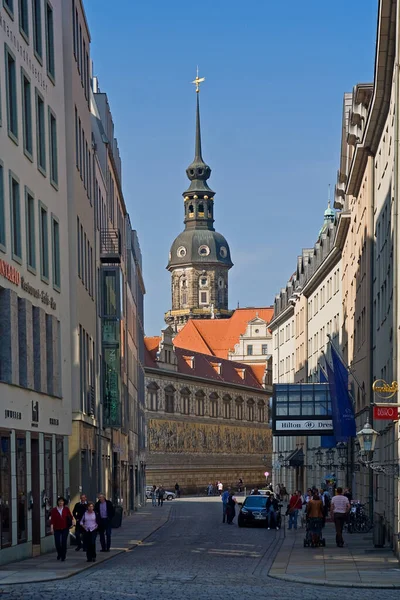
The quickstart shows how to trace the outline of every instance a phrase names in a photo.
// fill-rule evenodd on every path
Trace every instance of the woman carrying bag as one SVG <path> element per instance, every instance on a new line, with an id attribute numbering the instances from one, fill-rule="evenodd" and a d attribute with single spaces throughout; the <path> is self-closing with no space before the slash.
<path id="1" fill-rule="evenodd" d="M 67 549 L 67 543 L 69 531 L 73 524 L 73 518 L 69 509 L 66 505 L 66 500 L 62 497 L 57 498 L 57 506 L 53 508 L 50 515 L 51 527 L 51 531 L 54 535 L 55 544 L 57 551 L 57 560 L 65 561 Z"/>

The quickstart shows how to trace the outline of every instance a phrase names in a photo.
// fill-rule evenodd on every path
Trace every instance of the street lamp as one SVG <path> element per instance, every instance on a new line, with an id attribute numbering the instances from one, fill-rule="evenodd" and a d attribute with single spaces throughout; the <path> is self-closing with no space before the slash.
<path id="1" fill-rule="evenodd" d="M 284 460 L 284 456 L 283 456 L 282 452 L 278 455 L 278 459 L 279 463 L 281 463 L 282 464 Z"/>
<path id="2" fill-rule="evenodd" d="M 319 466 L 322 466 L 322 460 L 323 454 L 321 450 L 322 449 L 318 449 L 315 454 L 316 461 Z"/>
<path id="3" fill-rule="evenodd" d="M 360 452 L 365 454 L 370 453 L 372 455 L 375 449 L 376 441 L 379 434 L 371 426 L 367 420 L 362 430 L 356 433 L 360 446 Z"/>
<path id="4" fill-rule="evenodd" d="M 326 453 L 327 463 L 328 467 L 329 467 L 333 466 L 334 462 L 334 454 L 335 452 L 333 448 L 330 448 Z"/>
<path id="5" fill-rule="evenodd" d="M 345 443 L 341 442 L 339 443 L 338 443 L 336 447 L 338 452 L 338 455 L 340 462 L 344 463 L 347 457 L 347 447 Z"/>

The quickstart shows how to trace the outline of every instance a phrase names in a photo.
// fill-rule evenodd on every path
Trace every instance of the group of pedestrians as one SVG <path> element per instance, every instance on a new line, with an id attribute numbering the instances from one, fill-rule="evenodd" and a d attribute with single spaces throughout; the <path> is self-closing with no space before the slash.
<path id="1" fill-rule="evenodd" d="M 163 506 L 165 495 L 165 490 L 163 486 L 161 485 L 157 487 L 156 485 L 153 485 L 151 492 L 152 506 Z"/>
<path id="2" fill-rule="evenodd" d="M 96 545 L 97 533 L 100 534 L 101 552 L 109 552 L 111 545 L 111 523 L 115 513 L 114 507 L 111 501 L 106 499 L 105 494 L 99 494 L 96 502 L 88 501 L 86 494 L 81 494 L 80 501 L 75 504 L 72 513 L 68 507 L 65 498 L 61 497 L 58 498 L 56 507 L 52 509 L 50 516 L 51 531 L 54 535 L 54 539 L 57 552 L 57 559 L 63 562 L 66 558 L 69 531 L 75 523 L 75 533 L 77 545 L 76 551 L 82 549 L 86 552 L 87 562 L 95 562 L 96 558 Z"/>
<path id="3" fill-rule="evenodd" d="M 237 500 L 232 490 L 229 486 L 226 491 L 222 491 L 221 495 L 221 499 L 223 504 L 223 523 L 227 522 L 227 524 L 232 524 L 235 517 Z"/>
<path id="4" fill-rule="evenodd" d="M 214 484 L 210 482 L 207 487 L 207 495 L 209 496 L 220 495 L 221 497 L 223 490 L 223 483 L 217 480 Z"/>
<path id="5" fill-rule="evenodd" d="M 313 543 L 316 543 L 321 535 L 326 520 L 329 514 L 335 524 L 336 536 L 336 543 L 338 547 L 343 547 L 344 543 L 343 536 L 343 529 L 348 517 L 350 506 L 351 492 L 347 488 L 344 494 L 341 487 L 336 488 L 336 493 L 332 498 L 327 490 L 313 488 L 308 488 L 304 497 L 299 490 L 295 491 L 290 498 L 286 513 L 289 518 L 288 530 L 297 529 L 298 517 L 299 513 L 304 509 L 304 515 L 307 521 L 307 526 L 310 532 Z"/>

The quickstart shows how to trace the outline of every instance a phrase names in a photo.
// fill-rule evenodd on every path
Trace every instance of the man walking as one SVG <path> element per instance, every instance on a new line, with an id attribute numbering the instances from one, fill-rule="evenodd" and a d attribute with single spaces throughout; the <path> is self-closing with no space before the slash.
<path id="1" fill-rule="evenodd" d="M 341 487 L 338 487 L 336 491 L 336 496 L 333 497 L 331 501 L 331 515 L 333 518 L 335 524 L 336 534 L 336 543 L 338 547 L 343 547 L 344 545 L 343 535 L 342 534 L 344 525 L 347 519 L 347 515 L 350 509 L 350 504 L 347 498 L 343 495 L 343 491 Z"/>
<path id="2" fill-rule="evenodd" d="M 103 493 L 98 495 L 98 500 L 95 505 L 95 512 L 98 516 L 99 524 L 100 542 L 102 547 L 101 552 L 109 552 L 111 544 L 111 521 L 114 516 L 115 512 L 112 502 L 106 499 Z"/>
<path id="3" fill-rule="evenodd" d="M 289 524 L 288 529 L 291 530 L 292 528 L 297 529 L 298 514 L 302 507 L 302 499 L 300 491 L 296 490 L 294 494 L 291 496 L 288 507 L 289 520 Z"/>
<path id="4" fill-rule="evenodd" d="M 164 498 L 165 491 L 162 485 L 158 487 L 158 493 L 157 491 L 158 499 L 158 506 L 163 506 Z"/>
<path id="5" fill-rule="evenodd" d="M 84 529 L 82 528 L 81 521 L 84 514 L 87 510 L 88 503 L 87 502 L 87 498 L 85 494 L 80 495 L 80 501 L 76 503 L 73 509 L 72 514 L 76 521 L 75 532 L 76 541 L 77 545 L 75 551 L 79 551 L 82 547 L 84 552 L 86 551 L 85 542 Z"/>
<path id="6" fill-rule="evenodd" d="M 223 505 L 223 521 L 221 522 L 225 523 L 226 517 L 226 512 L 228 499 L 230 494 L 231 488 L 229 488 L 223 492 L 221 497 Z"/>

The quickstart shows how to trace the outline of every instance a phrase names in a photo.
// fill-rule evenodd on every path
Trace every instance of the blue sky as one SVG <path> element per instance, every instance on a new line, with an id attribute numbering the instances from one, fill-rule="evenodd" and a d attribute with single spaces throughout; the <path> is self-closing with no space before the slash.
<path id="1" fill-rule="evenodd" d="M 183 228 L 183 192 L 189 184 L 184 171 L 194 156 L 195 94 L 191 81 L 199 64 L 200 75 L 206 77 L 201 94 L 203 157 L 212 169 L 210 184 L 215 191 L 215 227 L 229 242 L 234 266 L 230 272 L 230 307 L 272 305 L 275 296 L 295 269 L 297 255 L 316 241 L 326 207 L 329 182 L 333 190 L 338 169 L 343 94 L 357 83 L 372 81 L 374 67 L 378 0 L 318 0 L 274 2 L 270 0 L 203 0 L 199 3 L 180 0 L 117 0 L 112 13 L 107 0 L 84 0 L 92 38 L 92 58 L 101 89 L 108 94 L 123 163 L 123 190 L 133 226 L 138 232 L 144 260 L 146 335 L 156 335 L 164 325 L 163 315 L 170 307 L 170 275 L 165 268 L 171 243 Z"/>

